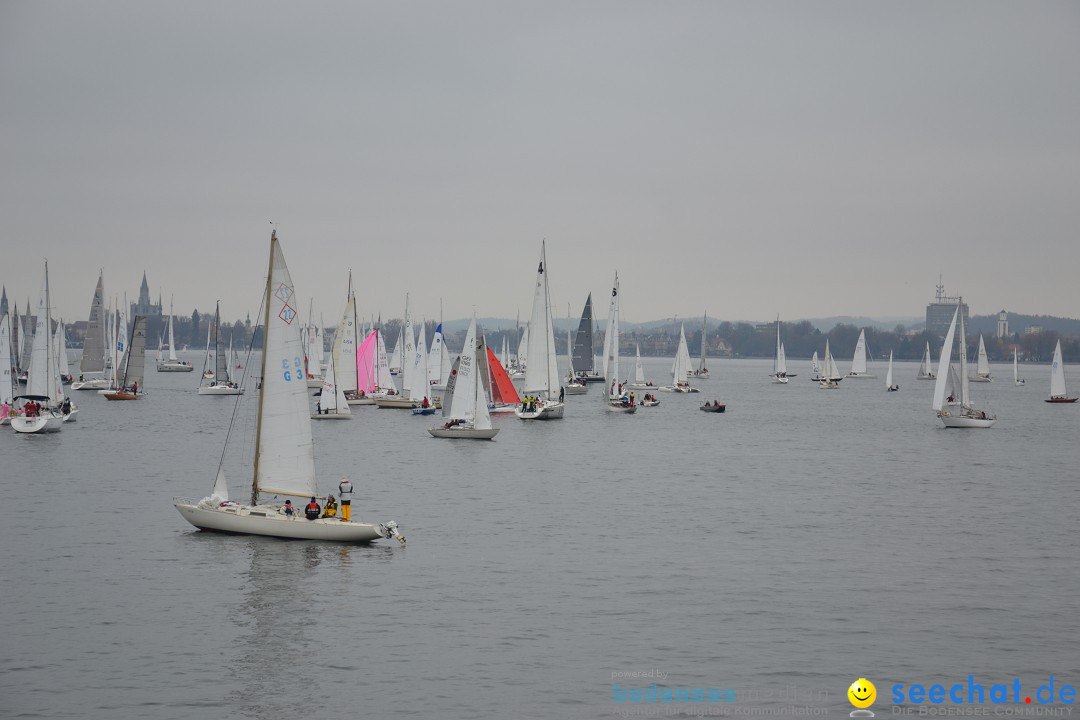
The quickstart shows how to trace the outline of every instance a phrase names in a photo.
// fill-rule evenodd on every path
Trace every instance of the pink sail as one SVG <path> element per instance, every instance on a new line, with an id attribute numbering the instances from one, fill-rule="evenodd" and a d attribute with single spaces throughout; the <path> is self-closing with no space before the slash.
<path id="1" fill-rule="evenodd" d="M 358 390 L 367 393 L 374 392 L 376 387 L 376 367 L 377 333 L 373 330 L 363 341 L 357 351 L 357 368 Z"/>

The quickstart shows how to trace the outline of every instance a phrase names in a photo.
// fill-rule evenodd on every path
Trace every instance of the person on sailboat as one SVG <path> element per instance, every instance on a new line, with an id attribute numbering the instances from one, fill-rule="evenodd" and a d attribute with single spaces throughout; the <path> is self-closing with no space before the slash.
<path id="1" fill-rule="evenodd" d="M 282 509 L 286 516 L 294 516 L 294 509 L 291 503 L 291 500 L 286 500 L 284 505 Z"/>
<path id="2" fill-rule="evenodd" d="M 333 495 L 328 495 L 325 504 L 322 517 L 326 518 L 335 517 L 337 516 L 337 504 Z"/>
<path id="3" fill-rule="evenodd" d="M 339 494 L 341 510 L 341 520 L 349 523 L 351 514 L 351 504 L 353 489 L 351 483 L 347 477 L 344 477 L 339 484 Z"/>
<path id="4" fill-rule="evenodd" d="M 559 402 L 563 402 L 564 401 L 565 389 L 564 387 L 560 386 L 559 401 Z"/>
<path id="5" fill-rule="evenodd" d="M 313 496 L 305 509 L 305 515 L 308 520 L 315 520 L 319 518 L 321 511 L 321 509 L 317 501 L 316 497 Z"/>
<path id="6" fill-rule="evenodd" d="M 132 394 L 137 394 L 138 392 L 138 383 L 136 380 L 133 384 L 132 389 Z"/>

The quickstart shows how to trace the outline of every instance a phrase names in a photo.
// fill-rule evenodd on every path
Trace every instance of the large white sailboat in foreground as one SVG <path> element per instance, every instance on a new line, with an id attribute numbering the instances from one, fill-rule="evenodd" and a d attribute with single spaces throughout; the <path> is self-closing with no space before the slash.
<path id="1" fill-rule="evenodd" d="M 224 471 L 224 456 L 219 466 L 211 495 L 200 500 L 174 499 L 174 505 L 186 521 L 203 530 L 284 538 L 356 543 L 368 543 L 377 539 L 395 537 L 404 542 L 393 521 L 384 524 L 350 521 L 335 517 L 309 520 L 298 513 L 289 514 L 281 504 L 259 503 L 259 494 L 291 496 L 304 499 L 318 497 L 308 395 L 294 288 L 274 231 L 271 238 L 270 261 L 264 300 L 264 347 L 261 366 L 250 505 L 230 501 Z"/>
<path id="2" fill-rule="evenodd" d="M 996 421 L 996 417 L 986 411 L 975 408 L 972 404 L 969 384 L 970 380 L 967 369 L 966 350 L 963 320 L 960 310 L 962 303 L 961 299 L 946 335 L 939 362 L 932 407 L 947 428 L 990 428 Z M 959 318 L 959 360 L 960 408 L 958 412 L 954 413 L 946 409 L 946 398 L 952 349 L 957 328 Z"/>
<path id="3" fill-rule="evenodd" d="M 492 426 L 488 408 L 488 400 L 480 374 L 481 365 L 478 361 L 478 356 L 487 357 L 487 346 L 483 341 L 477 342 L 475 316 L 468 327 L 461 355 L 456 364 L 457 372 L 450 375 L 447 386 L 443 412 L 446 422 L 439 426 L 430 427 L 428 431 L 433 437 L 444 438 L 479 439 L 492 440 L 500 430 Z"/>
<path id="4" fill-rule="evenodd" d="M 541 254 L 534 289 L 532 316 L 527 330 L 530 334 L 526 363 L 523 396 L 535 399 L 524 402 L 514 411 L 517 417 L 524 420 L 557 419 L 563 417 L 564 405 L 560 397 L 560 376 L 555 349 L 552 318 L 550 304 L 545 243 L 542 242 Z"/>
<path id="5" fill-rule="evenodd" d="M 1056 344 L 1051 367 L 1050 397 L 1044 401 L 1050 403 L 1074 403 L 1079 399 L 1075 396 L 1069 396 L 1067 392 L 1060 338 Z"/>

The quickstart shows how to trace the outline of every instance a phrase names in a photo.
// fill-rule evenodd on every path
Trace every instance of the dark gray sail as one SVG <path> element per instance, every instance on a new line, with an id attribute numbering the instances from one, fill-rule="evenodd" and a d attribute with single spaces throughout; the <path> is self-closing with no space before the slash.
<path id="1" fill-rule="evenodd" d="M 593 330 L 593 317 L 591 297 L 591 292 L 587 298 L 575 337 L 573 357 L 573 370 L 576 373 L 586 372 L 595 373 L 595 365 Z"/>

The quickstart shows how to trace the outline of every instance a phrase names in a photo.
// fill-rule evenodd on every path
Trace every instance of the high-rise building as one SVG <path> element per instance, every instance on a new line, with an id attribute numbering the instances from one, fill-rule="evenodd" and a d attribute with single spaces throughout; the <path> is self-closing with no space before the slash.
<path id="1" fill-rule="evenodd" d="M 946 296 L 944 287 L 939 276 L 939 282 L 936 288 L 935 301 L 926 306 L 926 330 L 938 339 L 943 339 L 947 333 L 958 304 L 962 298 L 958 296 Z M 969 326 L 969 320 L 968 307 L 966 303 L 961 305 L 961 311 L 965 326 Z"/>
<path id="2" fill-rule="evenodd" d="M 149 289 L 145 272 L 144 270 L 139 296 L 138 302 L 130 304 L 131 319 L 138 315 L 152 317 L 158 317 L 162 316 L 162 304 L 159 294 L 159 301 L 156 305 L 151 303 L 149 295 Z"/>

